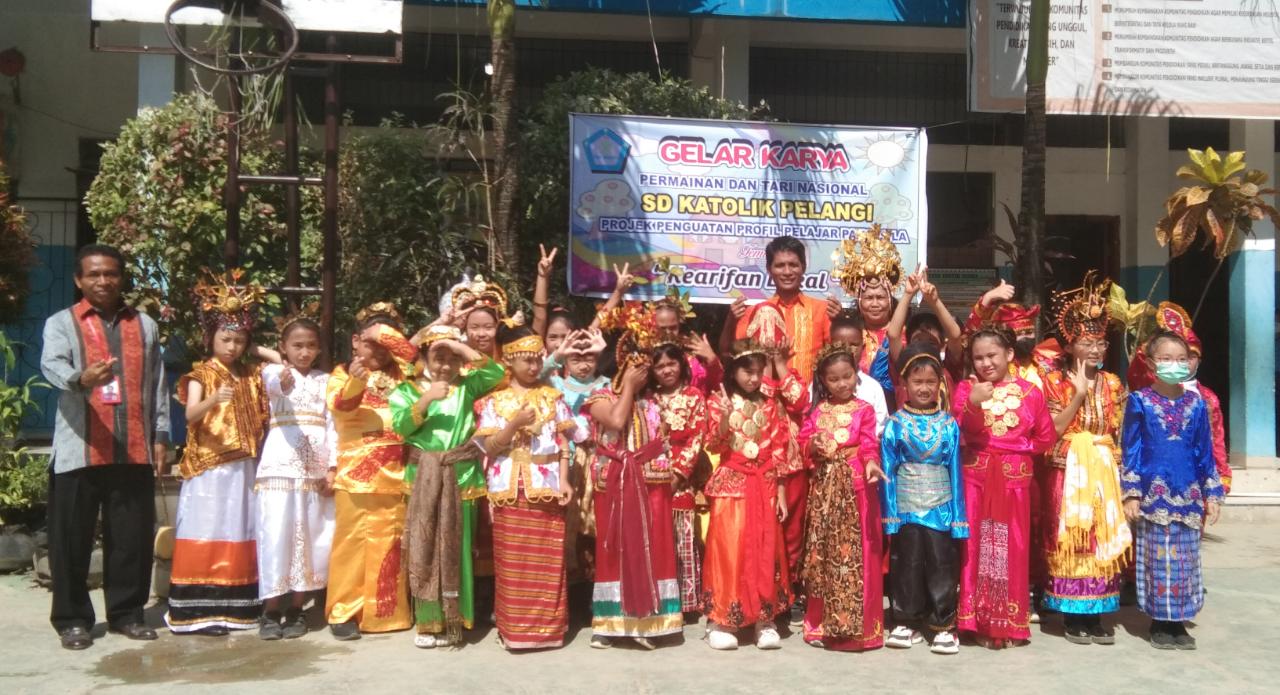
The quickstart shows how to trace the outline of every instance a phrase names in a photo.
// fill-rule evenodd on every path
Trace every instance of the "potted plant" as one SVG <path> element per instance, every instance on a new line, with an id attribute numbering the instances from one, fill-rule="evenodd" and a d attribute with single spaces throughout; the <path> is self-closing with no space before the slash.
<path id="1" fill-rule="evenodd" d="M 36 543 L 31 531 L 44 519 L 48 484 L 48 457 L 33 454 L 20 442 L 19 433 L 24 416 L 38 407 L 32 396 L 33 390 L 48 387 L 35 376 L 20 384 L 10 384 L 10 375 L 16 364 L 16 355 L 12 345 L 4 334 L 0 331 L 0 361 L 4 369 L 4 382 L 0 386 L 0 573 L 30 568 Z"/>

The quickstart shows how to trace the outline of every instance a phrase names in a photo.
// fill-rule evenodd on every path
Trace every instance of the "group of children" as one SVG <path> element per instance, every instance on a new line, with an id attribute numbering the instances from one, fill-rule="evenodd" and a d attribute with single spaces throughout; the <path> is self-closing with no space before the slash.
<path id="1" fill-rule="evenodd" d="M 211 355 L 178 386 L 190 422 L 167 619 L 173 632 L 218 633 L 257 626 L 263 640 L 305 634 L 301 610 L 309 592 L 326 589 L 326 618 L 335 639 L 415 627 L 417 647 L 456 646 L 477 621 L 479 578 L 493 576 L 493 616 L 499 641 L 508 651 L 560 647 L 569 628 L 568 585 L 575 578 L 592 580 L 592 648 L 608 648 L 621 638 L 651 650 L 703 614 L 712 649 L 736 649 L 745 631 L 759 649 L 780 648 L 779 619 L 787 615 L 811 646 L 850 651 L 930 643 L 933 653 L 956 654 L 963 632 L 990 649 L 1027 642 L 1038 611 L 1062 613 L 1065 638 L 1079 644 L 1112 644 L 1115 632 L 1101 617 L 1116 611 L 1128 572 L 1157 648 L 1195 648 L 1185 626 L 1203 604 L 1198 545 L 1203 524 L 1214 522 L 1228 477 L 1217 401 L 1193 380 L 1200 350 L 1184 311 L 1166 303 L 1125 384 L 1101 368 L 1108 351 L 1109 283 L 1090 275 L 1082 288 L 1056 296 L 1056 341 L 1034 344 L 1037 311 L 1011 303 L 1012 288 L 1003 283 L 982 297 L 963 329 L 950 315 L 924 271 L 904 276 L 892 243 L 874 227 L 847 250 L 837 276 L 858 304 L 851 310 L 801 293 L 806 248 L 790 236 L 773 240 L 765 259 L 778 294 L 755 306 L 734 302 L 717 347 L 683 328 L 691 309 L 677 293 L 652 304 L 621 301 L 632 280 L 624 265 L 613 295 L 586 328 L 546 301 L 555 251 L 540 258 L 531 327 L 510 312 L 504 289 L 477 277 L 454 288 L 440 319 L 409 337 L 394 307 L 377 303 L 358 314 L 351 361 L 328 374 L 312 369 L 319 352 L 319 327 L 302 317 L 282 325 L 280 351 L 251 348 L 266 367 L 246 367 L 256 290 L 231 277 L 199 286 Z M 916 294 L 927 311 L 909 311 Z"/>

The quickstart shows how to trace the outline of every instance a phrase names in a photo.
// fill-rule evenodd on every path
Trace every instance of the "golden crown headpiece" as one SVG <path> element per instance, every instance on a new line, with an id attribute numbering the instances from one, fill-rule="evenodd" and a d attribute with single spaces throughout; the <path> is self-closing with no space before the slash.
<path id="1" fill-rule="evenodd" d="M 503 357 L 507 359 L 513 359 L 517 357 L 533 355 L 538 356 L 542 356 L 544 349 L 544 343 L 542 338 L 534 333 L 517 339 L 503 345 L 502 350 Z"/>
<path id="2" fill-rule="evenodd" d="M 477 308 L 485 307 L 495 310 L 500 320 L 507 317 L 508 298 L 506 292 L 500 285 L 486 281 L 482 275 L 476 275 L 470 283 L 461 286 L 455 287 L 451 294 L 451 302 L 455 317 L 459 316 Z"/>
<path id="3" fill-rule="evenodd" d="M 387 302 L 376 302 L 359 310 L 356 314 L 356 322 L 362 323 L 371 318 L 379 316 L 387 317 L 399 324 L 403 324 L 403 318 L 393 303 Z"/>
<path id="4" fill-rule="evenodd" d="M 200 319 L 206 330 L 225 329 L 251 331 L 254 325 L 253 311 L 266 295 L 264 288 L 254 283 L 242 283 L 244 269 L 234 268 L 221 274 L 215 273 L 207 268 L 201 270 L 207 276 L 197 282 L 193 290 L 197 303 L 197 309 Z"/>
<path id="5" fill-rule="evenodd" d="M 815 364 L 822 364 L 824 360 L 834 355 L 841 354 L 847 354 L 852 357 L 856 350 L 860 350 L 849 343 L 841 341 L 825 344 L 817 353 Z"/>
<path id="6" fill-rule="evenodd" d="M 644 366 L 650 362 L 652 350 L 666 344 L 680 345 L 678 333 L 659 329 L 654 306 L 637 301 L 628 301 L 610 310 L 599 312 L 601 330 L 620 333 L 615 350 L 615 356 L 618 372 L 614 379 L 615 390 L 620 384 L 620 380 L 627 366 Z"/>
<path id="7" fill-rule="evenodd" d="M 298 311 L 282 317 L 278 316 L 273 319 L 277 334 L 283 336 L 292 326 L 300 321 L 309 321 L 319 323 L 319 316 L 320 302 L 314 301 L 300 307 Z"/>
<path id="8" fill-rule="evenodd" d="M 462 332 L 454 326 L 445 324 L 434 324 L 420 330 L 410 339 L 410 343 L 419 349 L 419 351 L 428 350 L 433 345 L 443 340 L 453 340 L 459 342 L 465 342 Z"/>
<path id="9" fill-rule="evenodd" d="M 891 294 L 900 282 L 902 275 L 901 256 L 888 231 L 876 223 L 868 229 L 859 231 L 851 238 L 846 238 L 832 255 L 833 265 L 832 276 L 838 280 L 847 294 L 856 295 L 865 289 L 885 285 Z"/>
<path id="10" fill-rule="evenodd" d="M 731 358 L 735 361 L 742 358 L 755 355 L 766 356 L 770 353 L 769 349 L 754 339 L 748 338 L 738 340 L 733 343 L 731 347 Z"/>
<path id="11" fill-rule="evenodd" d="M 1055 293 L 1054 300 L 1056 307 L 1055 319 L 1059 335 L 1068 343 L 1084 336 L 1102 337 L 1106 335 L 1110 319 L 1109 305 L 1111 280 L 1100 277 L 1096 271 L 1090 270 L 1085 276 L 1081 287 L 1063 292 Z"/>

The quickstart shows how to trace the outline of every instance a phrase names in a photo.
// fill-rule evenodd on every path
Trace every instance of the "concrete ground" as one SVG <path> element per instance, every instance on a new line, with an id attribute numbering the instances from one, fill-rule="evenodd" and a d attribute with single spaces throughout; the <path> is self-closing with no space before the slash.
<path id="1" fill-rule="evenodd" d="M 1278 692 L 1280 661 L 1272 651 L 1280 642 L 1280 521 L 1225 523 L 1213 528 L 1205 543 L 1207 606 L 1193 632 L 1201 647 L 1195 652 L 1156 651 L 1146 642 L 1147 622 L 1133 607 L 1121 610 L 1116 646 L 1079 646 L 1066 643 L 1057 620 L 1035 627 L 1031 645 L 993 653 L 970 645 L 957 656 L 936 656 L 919 647 L 906 652 L 883 650 L 860 654 L 828 653 L 806 646 L 796 634 L 785 639 L 783 650 L 763 653 L 750 646 L 731 653 L 714 653 L 701 640 L 701 626 L 686 627 L 684 644 L 647 653 L 628 646 L 602 652 L 589 649 L 589 630 L 577 631 L 564 649 L 542 653 L 506 654 L 495 644 L 491 627 L 468 634 L 472 642 L 459 651 L 414 649 L 409 633 L 369 636 L 357 642 L 339 643 L 320 630 L 299 640 L 265 643 L 248 633 L 226 638 L 176 637 L 163 630 L 157 643 L 135 643 L 96 627 L 97 644 L 85 652 L 62 651 L 47 621 L 49 596 L 26 576 L 0 576 L 0 601 L 5 617 L 0 635 L 0 692 L 73 694 L 127 689 L 131 693 L 172 693 L 185 686 L 222 686 L 229 692 L 308 693 L 556 693 L 799 692 L 957 693 L 1002 691 L 1012 693 L 1100 692 L 1123 693 L 1249 693 Z M 163 607 L 152 607 L 148 617 L 159 625 Z"/>

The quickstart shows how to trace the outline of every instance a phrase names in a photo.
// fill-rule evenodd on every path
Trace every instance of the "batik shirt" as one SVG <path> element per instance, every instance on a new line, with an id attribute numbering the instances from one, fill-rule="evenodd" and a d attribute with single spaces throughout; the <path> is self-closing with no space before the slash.
<path id="1" fill-rule="evenodd" d="M 1125 409 L 1123 437 L 1124 463 L 1121 481 L 1125 499 L 1139 498 L 1142 516 L 1149 522 L 1161 525 L 1179 523 L 1192 528 L 1201 528 L 1206 503 L 1211 500 L 1221 501 L 1223 490 L 1214 460 L 1208 408 L 1199 394 L 1186 389 L 1178 399 L 1168 399 L 1149 387 L 1129 395 Z"/>
<path id="2" fill-rule="evenodd" d="M 886 479 L 882 487 L 885 533 L 896 534 L 904 524 L 917 524 L 961 539 L 969 536 L 960 462 L 960 428 L 953 416 L 946 411 L 918 412 L 907 405 L 888 418 L 880 442 L 881 460 Z"/>

